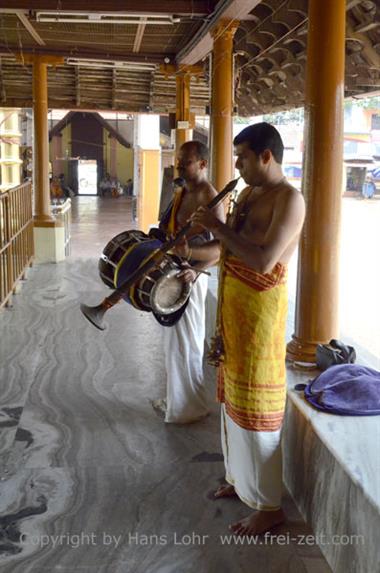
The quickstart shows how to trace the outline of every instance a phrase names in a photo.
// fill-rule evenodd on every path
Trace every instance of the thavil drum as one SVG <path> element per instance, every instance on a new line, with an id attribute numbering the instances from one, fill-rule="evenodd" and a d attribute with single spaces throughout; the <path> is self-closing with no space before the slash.
<path id="1" fill-rule="evenodd" d="M 159 259 L 156 265 L 129 288 L 124 300 L 139 310 L 152 311 L 159 323 L 166 326 L 171 326 L 179 320 L 186 307 L 191 290 L 191 284 L 185 283 L 177 276 L 181 269 L 180 260 L 174 255 L 166 254 L 163 259 Z M 121 233 L 111 239 L 104 249 L 99 261 L 99 271 L 102 281 L 111 288 L 118 288 L 125 282 L 131 274 L 149 259 L 154 256 L 162 244 L 160 240 L 150 237 L 138 230 L 129 230 Z"/>

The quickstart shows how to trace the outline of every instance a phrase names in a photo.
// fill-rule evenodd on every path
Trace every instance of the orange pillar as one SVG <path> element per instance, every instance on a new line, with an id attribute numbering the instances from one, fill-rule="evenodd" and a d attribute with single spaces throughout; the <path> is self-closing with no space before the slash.
<path id="1" fill-rule="evenodd" d="M 314 362 L 316 343 L 325 343 L 338 335 L 338 311 L 339 247 L 341 204 L 343 152 L 343 118 L 346 0 L 310 0 L 305 103 L 305 151 L 303 177 L 303 192 L 306 200 L 307 212 L 300 245 L 295 328 L 293 339 L 288 345 L 287 359 Z"/>
<path id="2" fill-rule="evenodd" d="M 34 160 L 33 159 L 34 179 L 35 213 L 34 218 L 36 224 L 53 222 L 54 220 L 51 214 L 49 180 L 49 153 L 48 130 L 48 102 L 47 79 L 47 64 L 43 57 L 35 56 L 33 60 L 33 109 L 34 131 L 34 144 L 33 148 Z"/>
<path id="3" fill-rule="evenodd" d="M 221 190 L 233 177 L 234 170 L 233 165 L 233 149 L 232 144 L 233 134 L 232 125 L 233 103 L 233 39 L 238 25 L 237 21 L 231 22 L 222 19 L 212 32 L 214 42 L 212 62 L 212 70 L 211 123 L 211 180 L 217 190 Z"/>
<path id="4" fill-rule="evenodd" d="M 175 150 L 176 158 L 182 144 L 192 139 L 192 130 L 190 124 L 190 76 L 185 69 L 176 74 L 176 133 Z M 183 122 L 182 127 L 180 122 Z"/>
<path id="5" fill-rule="evenodd" d="M 35 206 L 34 223 L 34 239 L 35 261 L 39 263 L 47 263 L 63 261 L 66 255 L 65 246 L 65 230 L 63 221 L 57 220 L 51 215 L 49 180 L 49 154 L 48 131 L 48 106 L 47 65 L 59 65 L 64 63 L 63 57 L 42 55 L 24 55 L 23 61 L 33 64 L 33 106 L 34 128 L 33 159 L 33 169 Z"/>

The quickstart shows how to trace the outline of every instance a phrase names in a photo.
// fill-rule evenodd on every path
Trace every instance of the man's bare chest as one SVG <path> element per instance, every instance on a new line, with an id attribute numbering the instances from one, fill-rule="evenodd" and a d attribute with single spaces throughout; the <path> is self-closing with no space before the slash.
<path id="1" fill-rule="evenodd" d="M 265 235 L 270 226 L 273 217 L 274 207 L 274 203 L 268 199 L 264 201 L 259 198 L 254 197 L 250 198 L 248 197 L 242 204 L 238 204 L 234 222 L 235 230 L 242 234 L 252 234 L 256 236 Z"/>
<path id="2" fill-rule="evenodd" d="M 197 194 L 193 194 L 187 193 L 183 198 L 177 212 L 176 218 L 178 223 L 181 225 L 185 224 L 189 218 L 200 205 L 202 205 L 201 197 Z"/>

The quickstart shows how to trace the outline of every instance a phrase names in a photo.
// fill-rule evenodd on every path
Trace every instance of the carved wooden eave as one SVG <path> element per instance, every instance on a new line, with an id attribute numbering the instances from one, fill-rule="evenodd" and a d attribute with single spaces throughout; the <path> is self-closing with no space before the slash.
<path id="1" fill-rule="evenodd" d="M 190 2 L 179 0 L 163 0 L 159 3 L 148 0 L 140 0 L 138 8 L 139 21 L 134 24 L 97 23 L 95 19 L 88 23 L 40 22 L 36 13 L 52 5 L 46 0 L 0 0 L 0 93 L 3 106 L 32 107 L 32 69 L 25 56 L 32 54 L 49 54 L 64 57 L 64 66 L 48 67 L 49 107 L 69 109 L 90 109 L 166 113 L 175 111 L 175 77 L 162 73 L 163 63 L 175 65 L 199 57 L 204 71 L 191 77 L 191 112 L 203 114 L 210 102 L 210 78 L 212 71 L 207 56 L 212 46 L 210 30 L 222 18 L 239 17 L 239 26 L 234 38 L 235 64 L 235 103 L 238 114 L 248 116 L 303 106 L 307 42 L 308 0 L 194 0 Z M 350 97 L 380 91 L 380 0 L 347 0 L 346 68 L 345 93 Z M 61 0 L 59 13 L 74 8 L 92 14 L 95 10 L 136 12 L 136 3 L 128 0 L 93 1 L 89 10 L 85 0 Z M 170 25 L 151 25 L 148 13 L 173 18 Z M 70 65 L 74 58 L 80 65 Z"/>

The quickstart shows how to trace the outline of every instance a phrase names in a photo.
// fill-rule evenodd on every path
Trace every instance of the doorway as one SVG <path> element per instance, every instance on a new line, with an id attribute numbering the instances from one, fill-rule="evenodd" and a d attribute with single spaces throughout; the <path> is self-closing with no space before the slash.
<path id="1" fill-rule="evenodd" d="M 78 195 L 96 195 L 98 191 L 97 189 L 98 185 L 97 160 L 78 160 L 77 170 L 78 188 Z"/>

